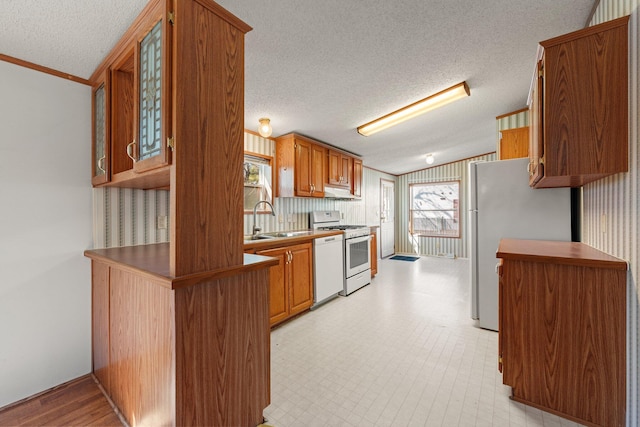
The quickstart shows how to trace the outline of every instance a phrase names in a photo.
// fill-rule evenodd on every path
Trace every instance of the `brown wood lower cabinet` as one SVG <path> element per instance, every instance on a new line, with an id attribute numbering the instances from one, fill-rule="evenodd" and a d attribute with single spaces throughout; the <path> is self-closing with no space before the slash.
<path id="1" fill-rule="evenodd" d="M 372 279 L 377 273 L 378 268 L 377 257 L 377 231 L 378 227 L 371 227 L 370 255 L 371 275 Z"/>
<path id="2" fill-rule="evenodd" d="M 304 243 L 295 245 L 257 251 L 256 254 L 272 257 L 278 259 L 279 264 L 270 268 L 270 324 L 274 325 L 308 309 L 313 304 L 313 280 L 312 247 L 311 243 Z"/>
<path id="3" fill-rule="evenodd" d="M 263 410 L 270 404 L 269 270 L 275 261 L 253 255 L 245 255 L 245 264 L 236 268 L 175 278 L 163 275 L 168 269 L 168 243 L 143 247 L 117 248 L 87 251 L 86 255 L 92 258 L 92 289 L 93 371 L 107 393 L 130 425 L 257 425 L 263 421 Z"/>
<path id="4" fill-rule="evenodd" d="M 626 402 L 626 262 L 603 253 L 581 243 L 502 239 L 496 257 L 501 258 L 499 294 L 499 366 L 502 372 L 504 384 L 511 386 L 513 399 L 588 425 L 609 426 L 624 426 Z"/>

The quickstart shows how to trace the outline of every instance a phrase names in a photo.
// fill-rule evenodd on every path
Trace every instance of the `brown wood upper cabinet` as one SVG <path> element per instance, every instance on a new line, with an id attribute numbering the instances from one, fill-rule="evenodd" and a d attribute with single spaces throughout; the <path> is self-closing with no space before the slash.
<path id="1" fill-rule="evenodd" d="M 276 197 L 325 197 L 325 185 L 347 189 L 350 193 L 360 198 L 362 190 L 362 160 L 343 152 L 339 151 L 331 146 L 301 135 L 291 133 L 276 138 L 276 153 L 277 187 Z"/>
<path id="2" fill-rule="evenodd" d="M 362 197 L 362 187 L 363 167 L 363 163 L 361 159 L 353 158 L 353 169 L 352 190 L 352 194 L 357 197 Z"/>
<path id="3" fill-rule="evenodd" d="M 316 143 L 312 140 L 296 134 L 287 134 L 276 139 L 277 194 L 280 197 L 324 197 L 325 167 L 326 148 Z"/>
<path id="4" fill-rule="evenodd" d="M 628 171 L 628 16 L 541 42 L 538 51 L 536 68 L 529 98 L 530 116 L 529 182 L 532 187 L 578 187 L 609 175 Z"/>
<path id="5" fill-rule="evenodd" d="M 92 76 L 94 82 L 93 99 L 93 186 L 102 184 L 142 188 L 165 187 L 169 186 L 169 175 L 167 167 L 163 172 L 155 170 L 170 164 L 171 126 L 171 85 L 172 17 L 171 0 L 163 0 L 134 24 Z"/>
<path id="6" fill-rule="evenodd" d="M 504 160 L 518 158 L 528 157 L 529 143 L 529 126 L 521 127 L 520 128 L 508 129 L 500 131 L 500 139 L 499 160 Z"/>
<path id="7" fill-rule="evenodd" d="M 353 168 L 353 157 L 349 156 L 337 151 L 329 149 L 328 152 L 328 184 L 343 187 L 350 189 L 352 180 Z"/>

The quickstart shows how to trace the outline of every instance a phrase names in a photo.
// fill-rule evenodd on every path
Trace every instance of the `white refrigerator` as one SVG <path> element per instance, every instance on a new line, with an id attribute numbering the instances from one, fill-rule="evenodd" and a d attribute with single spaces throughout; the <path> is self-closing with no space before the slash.
<path id="1" fill-rule="evenodd" d="M 487 162 L 471 162 L 469 166 L 469 220 L 471 268 L 471 318 L 478 319 L 480 328 L 498 331 L 498 284 L 496 251 L 501 238 L 571 241 L 571 197 L 569 188 L 533 189 L 528 185 L 527 158 L 517 159 Z"/>

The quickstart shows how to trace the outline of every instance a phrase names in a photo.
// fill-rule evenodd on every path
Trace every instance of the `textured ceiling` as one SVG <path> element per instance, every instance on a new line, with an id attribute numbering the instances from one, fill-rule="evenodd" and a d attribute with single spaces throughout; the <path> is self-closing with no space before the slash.
<path id="1" fill-rule="evenodd" d="M 525 107 L 538 41 L 583 28 L 595 0 L 281 0 L 219 0 L 220 4 L 254 28 L 246 37 L 245 128 L 256 129 L 259 117 L 270 116 L 275 136 L 295 131 L 364 156 L 364 165 L 387 172 L 397 174 L 424 168 L 424 154 L 434 153 L 436 165 L 494 151 L 496 143 L 495 116 Z M 2 0 L 3 12 L 0 16 L 0 53 L 87 78 L 144 6 L 145 0 Z M 465 80 L 469 84 L 471 96 L 393 128 L 368 137 L 359 136 L 356 127 L 410 103 Z"/>

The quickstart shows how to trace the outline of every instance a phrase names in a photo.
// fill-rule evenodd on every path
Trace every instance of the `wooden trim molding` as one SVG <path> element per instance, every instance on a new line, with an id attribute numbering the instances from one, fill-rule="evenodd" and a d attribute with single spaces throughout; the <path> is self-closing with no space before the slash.
<path id="1" fill-rule="evenodd" d="M 273 136 L 265 137 L 261 135 L 256 131 L 255 131 L 245 128 L 243 132 L 248 133 L 259 137 L 267 140 L 271 140 L 275 142 L 276 140 Z"/>
<path id="2" fill-rule="evenodd" d="M 0 60 L 37 71 L 52 75 L 58 77 L 78 83 L 86 85 L 91 86 L 89 80 L 81 78 L 76 76 L 43 66 L 17 58 L 2 54 L 0 54 Z"/>
<path id="3" fill-rule="evenodd" d="M 496 115 L 496 120 L 499 120 L 505 117 L 506 117 L 524 112 L 528 111 L 528 107 L 524 107 L 524 108 L 510 112 L 497 116 Z"/>

